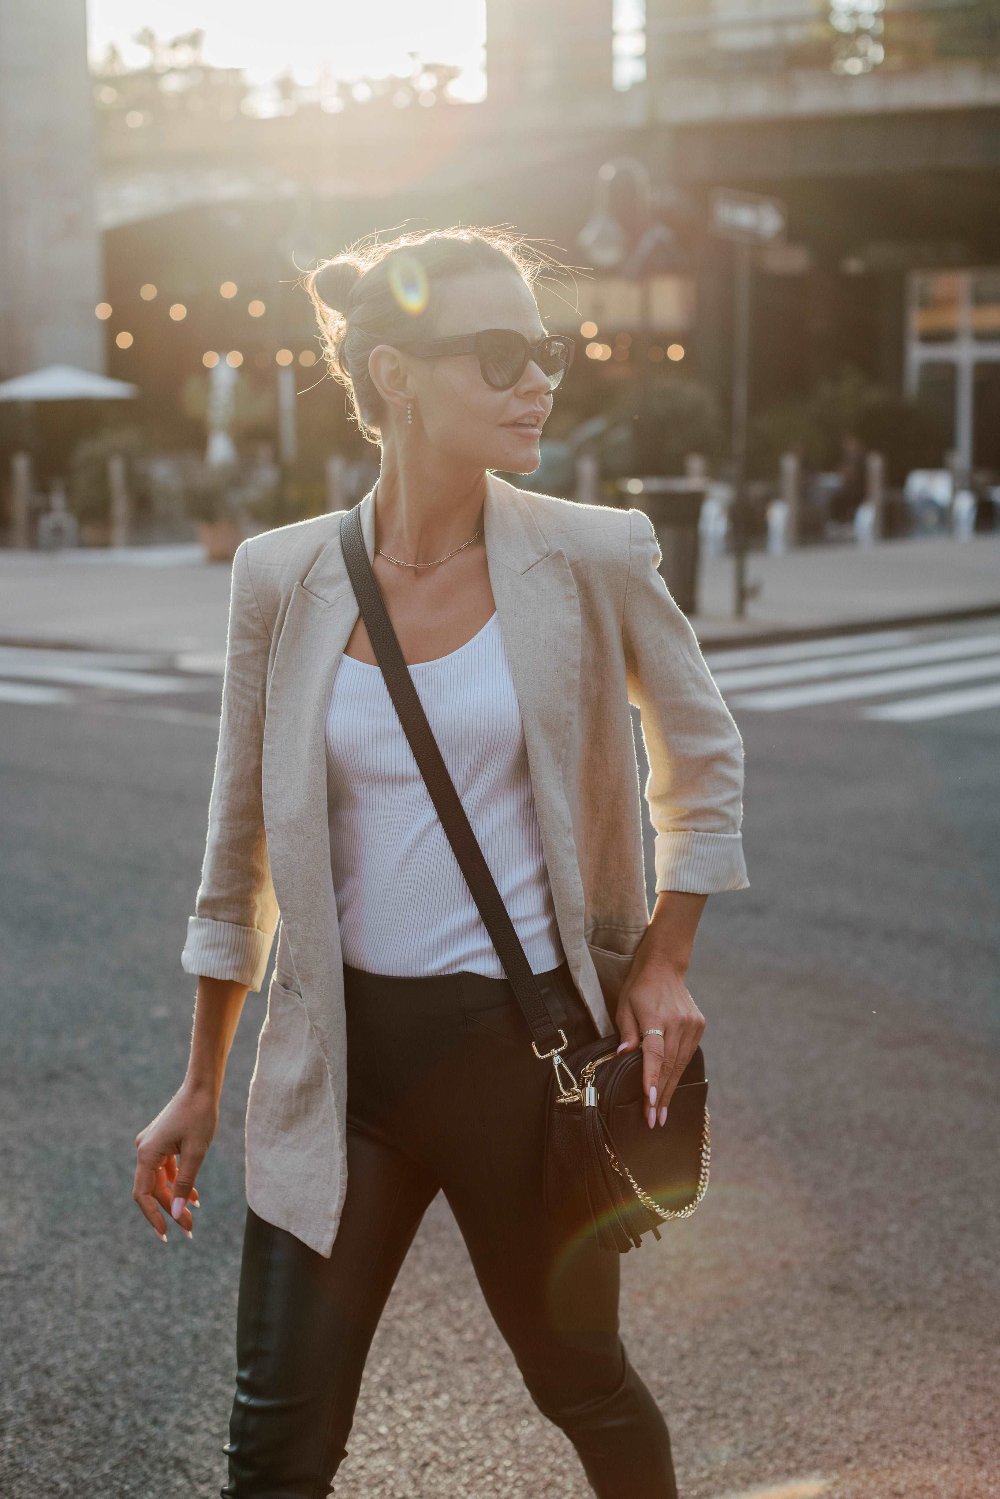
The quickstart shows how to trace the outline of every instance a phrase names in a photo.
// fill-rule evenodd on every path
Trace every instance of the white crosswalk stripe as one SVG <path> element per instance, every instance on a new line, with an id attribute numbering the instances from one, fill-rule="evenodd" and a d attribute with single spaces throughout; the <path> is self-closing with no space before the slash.
<path id="1" fill-rule="evenodd" d="M 865 710 L 864 716 L 875 719 L 904 721 L 913 721 L 1000 706 L 1000 682 L 981 687 L 920 697 L 874 706 Z"/>
<path id="2" fill-rule="evenodd" d="M 162 670 L 168 657 L 146 653 L 103 652 L 66 649 L 8 646 L 0 648 L 0 701 L 15 703 L 52 704 L 74 704 L 113 695 L 114 702 L 129 698 L 144 698 L 184 693 L 217 687 L 217 675 L 208 679 L 191 672 Z"/>
<path id="3" fill-rule="evenodd" d="M 874 632 L 767 646 L 704 653 L 710 669 L 731 710 L 774 712 L 896 696 L 896 701 L 855 709 L 863 718 L 905 722 L 987 710 L 1000 702 L 1000 631 L 957 626 L 934 629 Z M 959 684 L 979 679 L 981 685 L 964 688 Z M 931 693 L 928 689 L 942 686 L 954 689 Z"/>
<path id="4" fill-rule="evenodd" d="M 758 646 L 737 647 L 726 650 L 714 650 L 709 646 L 703 652 L 714 673 L 730 667 L 740 668 L 772 663 L 805 659 L 817 659 L 842 653 L 849 647 L 852 652 L 870 650 L 917 642 L 921 636 L 916 629 L 859 633 L 849 637 L 841 635 L 804 641 Z"/>
<path id="5" fill-rule="evenodd" d="M 56 688 L 25 682 L 8 682 L 0 681 L 0 701 L 23 703 L 62 703 L 74 700 L 74 694 L 62 688 Z"/>
<path id="6" fill-rule="evenodd" d="M 989 710 L 1000 706 L 1000 628 L 966 625 L 874 630 L 801 641 L 704 651 L 706 660 L 731 710 L 772 712 L 856 702 L 858 716 L 872 720 L 910 722 Z M 166 654 L 0 646 L 0 703 L 71 706 L 79 704 L 170 721 L 218 725 L 218 703 L 185 709 L 141 700 L 183 693 L 218 692 L 225 657 L 216 653 Z M 868 698 L 887 698 L 886 702 L 861 706 Z"/>
<path id="7" fill-rule="evenodd" d="M 870 651 L 859 656 L 841 655 L 819 660 L 794 661 L 783 664 L 712 673 L 721 690 L 741 689 L 794 681 L 826 677 L 835 672 L 847 675 L 867 673 L 874 668 L 907 666 L 965 656 L 992 656 L 995 661 L 1000 661 L 1000 633 L 884 650 Z"/>

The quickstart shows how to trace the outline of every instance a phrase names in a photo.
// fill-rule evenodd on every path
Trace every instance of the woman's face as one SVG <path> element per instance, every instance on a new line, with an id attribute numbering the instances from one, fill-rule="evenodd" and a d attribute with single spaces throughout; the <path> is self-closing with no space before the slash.
<path id="1" fill-rule="evenodd" d="M 530 360 L 518 380 L 508 390 L 499 390 L 484 381 L 476 353 L 419 359 L 381 344 L 370 356 L 370 368 L 382 374 L 381 386 L 390 388 L 394 401 L 400 442 L 409 450 L 426 446 L 439 458 L 457 466 L 531 474 L 540 463 L 539 432 L 508 425 L 518 418 L 535 414 L 543 424 L 555 399 L 544 372 Z M 533 342 L 546 334 L 532 291 L 519 273 L 500 270 L 462 274 L 443 283 L 431 329 L 418 336 L 438 338 L 471 334 L 487 328 L 515 329 Z M 412 427 L 406 423 L 406 398 L 414 404 Z"/>

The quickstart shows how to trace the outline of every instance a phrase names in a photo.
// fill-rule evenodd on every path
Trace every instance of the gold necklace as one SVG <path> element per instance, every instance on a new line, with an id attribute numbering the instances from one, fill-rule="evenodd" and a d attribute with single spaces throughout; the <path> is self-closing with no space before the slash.
<path id="1" fill-rule="evenodd" d="M 397 559 L 380 549 L 376 548 L 376 552 L 397 565 L 407 567 L 422 567 L 435 566 L 448 559 L 478 539 L 482 533 L 481 527 L 471 538 L 440 559 L 428 562 L 408 562 Z"/>

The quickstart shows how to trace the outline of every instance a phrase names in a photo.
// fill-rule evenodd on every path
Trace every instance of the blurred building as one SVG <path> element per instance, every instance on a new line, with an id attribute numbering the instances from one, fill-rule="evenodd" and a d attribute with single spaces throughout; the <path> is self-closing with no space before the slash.
<path id="1" fill-rule="evenodd" d="M 84 207 L 89 130 L 69 60 L 57 107 L 44 80 L 64 77 L 40 43 L 41 24 L 26 5 L 2 12 L 2 59 L 17 45 L 36 83 L 34 107 L 53 111 L 55 141 L 79 128 L 52 176 L 2 128 L 6 175 L 41 229 L 18 230 L 18 254 L 33 259 L 30 272 L 0 273 L 3 313 L 22 329 L 34 316 L 13 302 L 59 283 L 69 301 L 39 310 L 61 338 L 102 339 L 109 372 L 140 383 L 149 410 L 183 419 L 198 408 L 196 385 L 214 359 L 238 364 L 260 397 L 257 426 L 273 425 L 277 371 L 294 369 L 298 420 L 336 438 L 309 302 L 293 283 L 299 270 L 363 233 L 457 222 L 509 223 L 574 267 L 587 264 L 576 238 L 592 212 L 600 164 L 624 153 L 644 163 L 654 188 L 674 183 L 688 207 L 674 266 L 658 268 L 644 288 L 620 270 L 595 270 L 543 297 L 549 324 L 578 334 L 583 352 L 561 405 L 598 410 L 602 389 L 622 388 L 649 354 L 701 378 L 729 403 L 733 289 L 730 247 L 709 230 L 710 196 L 718 186 L 776 196 L 788 206 L 787 242 L 758 256 L 753 284 L 753 403 L 758 408 L 810 389 L 846 360 L 892 391 L 922 395 L 944 419 L 944 447 L 960 466 L 1000 470 L 1000 60 L 997 0 L 646 0 L 644 27 L 624 36 L 611 0 L 487 0 L 486 101 L 457 102 L 448 96 L 449 68 L 415 62 L 411 76 L 303 88 L 284 78 L 263 95 L 235 72 L 203 65 L 196 34 L 152 49 L 148 68 L 128 70 L 112 55 L 92 77 L 99 127 L 98 211 L 107 278 L 100 294 Z M 58 0 L 66 27 L 45 26 L 45 45 L 80 62 L 82 0 Z M 41 330 L 6 359 L 9 373 L 29 366 L 52 338 Z M 71 244 L 53 230 L 66 210 L 81 215 Z M 622 85 L 625 53 L 638 70 Z M 14 117 L 8 93 L 0 120 Z"/>
<path id="2" fill-rule="evenodd" d="M 96 216 L 98 157 L 93 88 L 86 62 L 86 0 L 46 0 L 45 5 L 0 4 L 0 378 L 59 362 L 103 373 L 105 357 L 104 329 L 95 321 L 94 308 L 102 293 L 100 233 Z"/>
<path id="3" fill-rule="evenodd" d="M 1000 108 L 1000 9 L 995 0 L 831 0 L 825 5 L 758 0 L 646 0 L 648 119 L 671 136 L 671 173 L 703 202 L 718 184 L 779 196 L 789 205 L 789 247 L 763 258 L 753 306 L 759 342 L 757 400 L 813 384 L 840 359 L 853 359 L 892 389 L 921 397 L 940 416 L 956 467 L 1000 472 Z M 723 248 L 706 241 L 700 272 L 699 335 L 704 356 L 718 362 L 730 335 Z"/>
<path id="4" fill-rule="evenodd" d="M 525 0 L 487 0 L 486 72 L 488 97 L 493 104 L 517 108 L 527 99 L 539 100 L 551 110 L 559 102 L 608 97 L 613 85 L 612 59 L 613 0 Z"/>

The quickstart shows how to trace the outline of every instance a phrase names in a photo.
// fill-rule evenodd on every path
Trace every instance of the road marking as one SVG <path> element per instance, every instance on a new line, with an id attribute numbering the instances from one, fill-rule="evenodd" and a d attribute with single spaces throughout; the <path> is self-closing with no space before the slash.
<path id="1" fill-rule="evenodd" d="M 9 683 L 0 681 L 0 701 L 19 703 L 43 703 L 47 704 L 71 702 L 76 701 L 72 693 L 62 689 L 26 683 Z"/>
<path id="2" fill-rule="evenodd" d="M 792 643 L 756 647 L 736 648 L 724 651 L 713 651 L 709 646 L 702 652 L 712 670 L 746 666 L 834 655 L 845 650 L 847 646 L 861 651 L 916 642 L 921 637 L 915 629 L 834 636 Z"/>
<path id="3" fill-rule="evenodd" d="M 939 666 L 878 673 L 871 676 L 747 694 L 729 699 L 730 706 L 755 710 L 771 711 L 879 695 L 973 678 L 1000 674 L 1000 657 L 963 662 L 952 662 Z"/>
<path id="4" fill-rule="evenodd" d="M 87 711 L 112 713 L 117 717 L 134 717 L 169 723 L 187 723 L 210 726 L 218 730 L 220 722 L 220 712 L 208 713 L 162 705 L 137 705 L 120 700 L 99 702 L 76 699 L 76 706 Z"/>
<path id="5" fill-rule="evenodd" d="M 173 664 L 180 670 L 205 675 L 223 676 L 227 658 L 225 652 L 187 651 L 175 655 Z"/>
<path id="6" fill-rule="evenodd" d="M 63 666 L 70 662 L 74 667 L 92 667 L 138 670 L 151 669 L 163 669 L 170 661 L 169 653 L 95 651 L 54 647 L 0 646 L 0 676 L 6 675 L 8 664 L 27 665 Z"/>
<path id="7" fill-rule="evenodd" d="M 911 721 L 981 710 L 1000 706 L 1000 684 L 990 684 L 982 687 L 905 699 L 895 702 L 880 705 L 863 710 L 863 717 L 880 720 Z"/>
<path id="8" fill-rule="evenodd" d="M 994 656 L 1000 662 L 1000 633 L 922 643 L 906 648 L 872 651 L 857 657 L 847 654 L 824 660 L 810 660 L 712 673 L 720 690 L 739 690 L 781 682 L 828 677 L 836 673 L 844 675 L 862 674 L 874 667 L 890 666 L 899 667 L 921 663 L 979 655 Z"/>
<path id="9" fill-rule="evenodd" d="M 60 664 L 5 662 L 0 664 L 0 677 L 7 679 L 38 679 L 61 682 L 84 687 L 97 687 L 151 695 L 168 692 L 190 691 L 193 684 L 190 678 L 153 673 Z"/>

